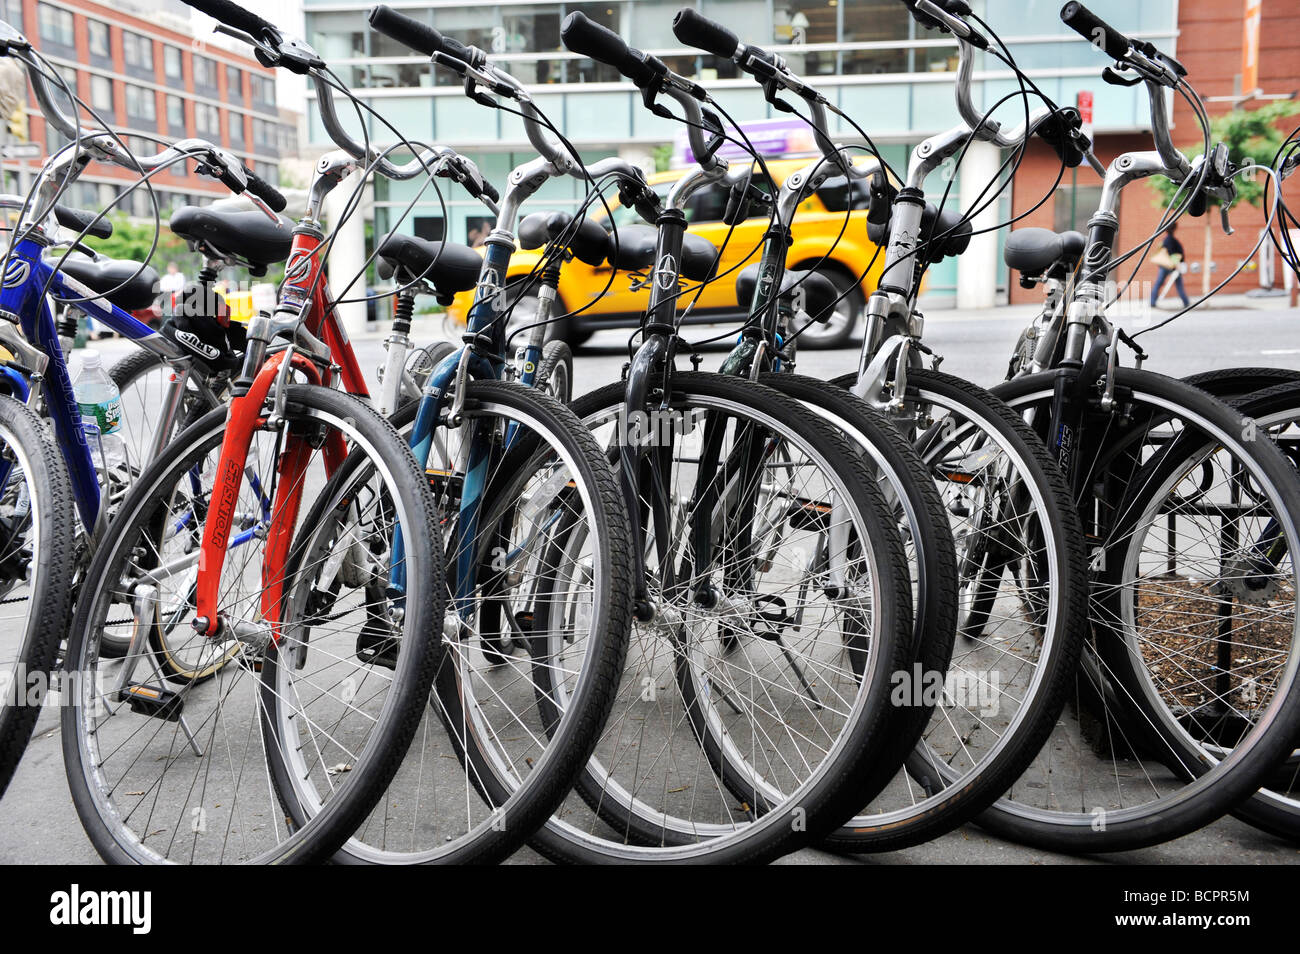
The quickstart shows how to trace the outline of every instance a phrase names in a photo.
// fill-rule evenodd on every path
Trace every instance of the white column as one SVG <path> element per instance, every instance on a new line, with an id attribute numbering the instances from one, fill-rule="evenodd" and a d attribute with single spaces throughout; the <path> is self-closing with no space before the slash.
<path id="1" fill-rule="evenodd" d="M 656 171 L 654 159 L 648 146 L 634 143 L 620 146 L 618 152 L 619 157 L 628 161 L 639 167 L 648 175 L 652 174 Z"/>
<path id="2" fill-rule="evenodd" d="M 359 173 L 354 173 L 333 189 L 326 199 L 324 213 L 332 244 L 327 258 L 330 292 L 335 298 L 360 299 L 365 295 L 365 277 L 361 276 L 348 288 L 348 284 L 359 274 L 365 261 L 365 212 L 371 205 L 369 198 L 370 183 L 365 184 L 366 200 L 356 207 L 340 227 L 339 222 L 360 179 Z M 366 304 L 362 299 L 338 305 L 338 313 L 348 334 L 358 334 L 367 331 Z"/>
<path id="3" fill-rule="evenodd" d="M 995 305 L 999 264 L 997 256 L 997 233 L 991 231 L 973 236 L 966 252 L 957 258 L 957 308 L 987 308 Z M 961 162 L 959 196 L 961 212 L 965 213 L 981 201 L 988 201 L 992 188 L 979 200 L 980 193 L 998 173 L 1001 162 L 1001 151 L 989 143 L 975 142 L 970 146 Z M 996 199 L 986 209 L 973 218 L 971 225 L 976 232 L 996 226 L 999 220 Z"/>

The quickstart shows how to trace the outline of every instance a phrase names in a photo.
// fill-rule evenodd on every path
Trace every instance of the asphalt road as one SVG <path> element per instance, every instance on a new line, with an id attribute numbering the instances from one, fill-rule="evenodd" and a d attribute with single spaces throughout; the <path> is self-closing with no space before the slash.
<path id="1" fill-rule="evenodd" d="M 1297 863 L 1300 850 L 1231 818 L 1174 842 L 1119 857 L 1078 859 L 1027 849 L 993 837 L 969 826 L 928 844 L 906 851 L 853 859 L 808 849 L 786 859 L 789 864 L 840 863 L 850 864 L 1077 863 L 1093 862 L 1182 864 L 1235 863 Z M 67 792 L 60 749 L 57 711 L 44 711 L 24 760 L 0 806 L 0 863 L 97 863 L 97 856 L 83 833 Z M 1300 314 L 1280 308 L 1236 307 L 1196 312 L 1144 338 L 1150 369 L 1176 376 L 1214 368 L 1257 365 L 1300 367 Z M 989 386 L 1001 379 L 1010 349 L 1032 309 L 1008 308 L 976 313 L 936 312 L 927 319 L 926 340 L 944 358 L 943 369 Z M 580 393 L 615 380 L 627 356 L 627 332 L 601 332 L 579 354 L 575 369 L 575 390 Z M 834 351 L 800 353 L 799 372 L 829 377 L 856 368 L 857 346 Z M 371 377 L 382 356 L 382 333 L 357 336 L 355 344 L 363 367 Z M 130 347 L 120 341 L 98 344 L 110 363 Z M 420 341 L 438 333 L 435 322 L 424 322 L 415 335 Z M 542 863 L 538 856 L 525 849 L 512 859 L 517 863 Z M 703 367 L 716 366 L 726 346 L 720 346 L 706 356 Z M 1132 320 L 1125 325 L 1131 333 L 1142 325 Z M 706 337 L 717 329 L 701 330 L 697 337 Z"/>

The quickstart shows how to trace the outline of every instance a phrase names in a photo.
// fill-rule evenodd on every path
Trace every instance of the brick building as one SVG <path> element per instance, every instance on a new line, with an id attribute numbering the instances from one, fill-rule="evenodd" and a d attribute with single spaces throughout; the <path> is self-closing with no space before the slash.
<path id="1" fill-rule="evenodd" d="M 1204 100 L 1239 95 L 1242 59 L 1244 0 L 1179 0 L 1176 45 L 1156 44 L 1173 52 L 1188 70 L 1188 79 Z M 1294 40 L 1300 25 L 1300 5 L 1291 0 L 1262 0 L 1258 87 L 1266 94 L 1291 93 L 1300 89 L 1300 46 Z M 1264 223 L 1264 210 L 1241 203 L 1232 212 L 1233 237 L 1223 234 L 1216 211 L 1199 220 L 1186 215 L 1179 221 L 1179 238 L 1186 250 L 1188 263 L 1200 263 L 1203 259 L 1206 222 L 1211 226 L 1213 259 L 1218 268 L 1211 272 L 1211 287 L 1219 283 L 1250 252 Z M 1096 205 L 1100 179 L 1086 169 L 1066 173 L 1054 196 L 1016 225 L 1060 228 L 1081 228 Z M 1129 249 L 1152 233 L 1163 214 L 1151 184 L 1139 182 L 1128 186 L 1121 197 L 1119 250 Z M 1060 165 L 1053 152 L 1040 143 L 1032 147 L 1015 181 L 1013 207 L 1019 215 L 1038 202 L 1050 188 Z M 1150 134 L 1098 135 L 1095 151 L 1105 164 L 1126 151 L 1153 149 Z M 1176 95 L 1172 112 L 1174 144 L 1183 149 L 1200 141 L 1201 132 L 1189 105 Z M 1225 290 L 1242 293 L 1258 285 L 1258 273 L 1245 269 Z M 1026 302 L 1040 300 L 1042 292 L 1022 290 L 1011 282 L 1011 301 Z M 1220 116 L 1234 108 L 1230 100 L 1206 103 L 1211 118 Z M 1200 294 L 1203 276 L 1199 273 L 1186 275 L 1187 292 L 1194 298 Z M 1138 272 L 1138 281 L 1153 281 L 1157 270 L 1148 263 Z M 1265 101 L 1251 100 L 1243 103 L 1245 109 L 1258 108 Z M 1102 55 L 1096 55 L 1098 75 L 1105 64 Z M 1284 131 L 1288 132 L 1300 122 L 1298 115 Z M 1131 265 L 1118 276 L 1127 279 Z M 1281 285 L 1280 273 L 1274 283 Z"/>
<path id="2" fill-rule="evenodd" d="M 267 181 L 277 182 L 279 160 L 287 143 L 295 141 L 292 126 L 282 119 L 277 105 L 274 73 L 247 56 L 195 37 L 188 25 L 188 7 L 165 0 L 152 5 L 104 4 L 83 0 L 2 0 L 0 16 L 24 33 L 37 49 L 56 65 L 70 85 L 117 131 L 125 135 L 132 152 L 154 154 L 164 147 L 144 136 L 158 137 L 167 143 L 190 136 L 210 140 L 230 150 Z M 222 185 L 178 165 L 152 179 L 163 213 L 172 207 L 230 194 Z M 119 195 L 123 185 L 135 179 L 129 171 L 97 162 L 82 176 L 69 201 L 84 208 L 100 209 Z M 28 104 L 27 135 L 49 153 L 67 141 L 44 121 L 34 101 Z M 139 188 L 119 206 L 130 215 L 151 215 L 147 193 Z M 21 169 L 25 183 L 39 169 L 41 160 L 5 161 L 7 174 Z"/>

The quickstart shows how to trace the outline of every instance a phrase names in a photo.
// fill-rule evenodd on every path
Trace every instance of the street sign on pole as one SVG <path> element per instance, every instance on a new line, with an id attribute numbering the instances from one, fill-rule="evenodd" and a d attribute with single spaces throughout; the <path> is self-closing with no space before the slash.
<path id="1" fill-rule="evenodd" d="M 1080 90 L 1076 96 L 1076 106 L 1079 112 L 1081 120 L 1081 131 L 1091 141 L 1093 137 L 1093 105 L 1094 101 L 1092 92 L 1088 90 Z"/>
<path id="2" fill-rule="evenodd" d="M 39 143 L 33 142 L 11 143 L 0 145 L 0 158 L 7 159 L 29 159 L 40 158 L 43 153 L 43 148 Z"/>

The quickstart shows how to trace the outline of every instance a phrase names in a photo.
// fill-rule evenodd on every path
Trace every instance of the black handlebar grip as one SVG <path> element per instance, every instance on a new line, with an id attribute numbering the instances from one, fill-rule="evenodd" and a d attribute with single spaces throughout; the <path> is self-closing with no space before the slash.
<path id="1" fill-rule="evenodd" d="M 249 34 L 256 39 L 261 38 L 266 33 L 278 35 L 280 31 L 275 26 L 259 16 L 229 0 L 183 0 L 186 4 L 220 22 Z"/>
<path id="2" fill-rule="evenodd" d="M 482 193 L 486 196 L 495 204 L 499 203 L 500 199 L 499 193 L 495 186 L 486 180 L 483 180 Z"/>
<path id="3" fill-rule="evenodd" d="M 1060 11 L 1061 20 L 1090 42 L 1093 46 L 1103 50 L 1111 59 L 1120 60 L 1126 55 L 1131 45 L 1129 38 L 1112 27 L 1075 0 L 1071 0 Z"/>
<path id="4" fill-rule="evenodd" d="M 946 29 L 942 21 L 917 8 L 917 0 L 901 0 L 918 24 L 931 29 Z M 954 17 L 961 17 L 970 15 L 971 11 L 969 6 L 962 0 L 929 0 L 933 5 Z"/>
<path id="5" fill-rule="evenodd" d="M 628 46 L 618 34 L 591 20 L 578 10 L 566 15 L 561 27 L 561 38 L 566 47 L 571 51 L 612 66 L 640 87 L 648 86 L 658 77 L 658 71 L 650 65 L 645 54 Z"/>
<path id="6" fill-rule="evenodd" d="M 373 8 L 369 14 L 368 21 L 371 28 L 393 40 L 427 57 L 432 57 L 435 52 L 443 51 L 445 43 L 444 37 L 432 27 L 381 4 Z"/>
<path id="7" fill-rule="evenodd" d="M 54 208 L 54 216 L 60 226 L 95 238 L 106 239 L 113 235 L 113 224 L 105 218 L 100 218 L 96 222 L 96 213 L 75 209 L 65 206 L 56 204 Z"/>
<path id="8" fill-rule="evenodd" d="M 262 199 L 271 210 L 277 213 L 283 212 L 287 205 L 287 200 L 281 192 L 250 170 L 244 169 L 247 182 L 247 190 Z"/>
<path id="9" fill-rule="evenodd" d="M 692 8 L 683 8 L 673 17 L 672 28 L 675 36 L 682 43 L 705 51 L 726 59 L 732 59 L 741 45 L 739 38 L 724 26 L 700 14 Z"/>

